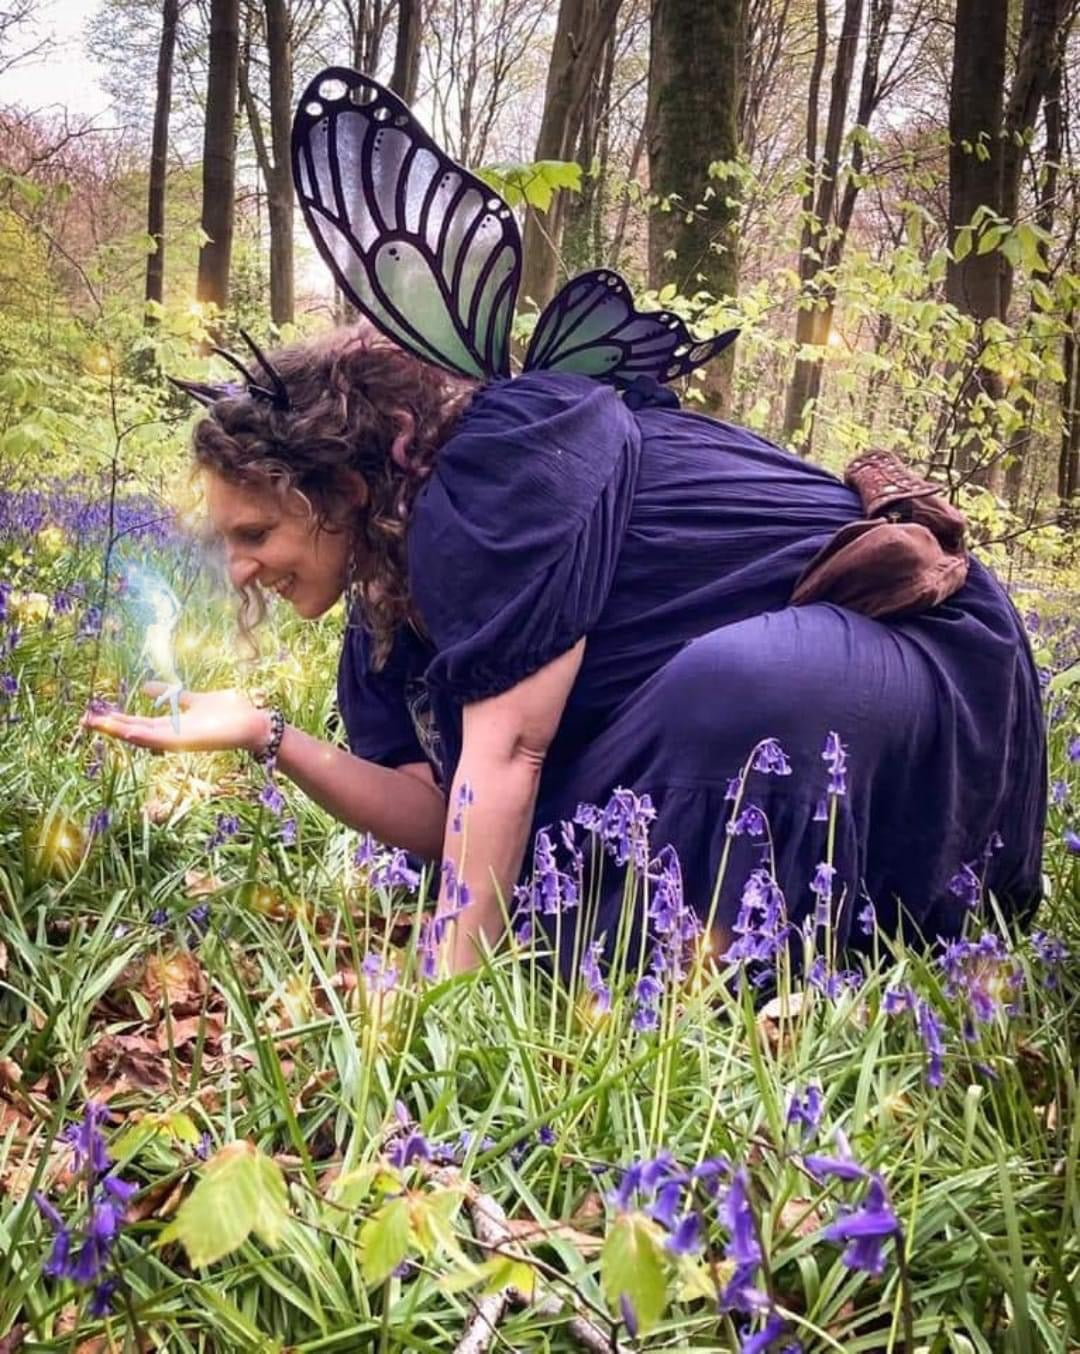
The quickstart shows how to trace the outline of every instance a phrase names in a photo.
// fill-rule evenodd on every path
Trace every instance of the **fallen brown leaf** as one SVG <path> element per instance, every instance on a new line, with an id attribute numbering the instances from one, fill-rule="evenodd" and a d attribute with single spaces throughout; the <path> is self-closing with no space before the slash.
<path id="1" fill-rule="evenodd" d="M 28 1328 L 25 1324 L 18 1324 L 11 1329 L 6 1336 L 0 1337 L 0 1354 L 14 1354 L 23 1346 Z"/>
<path id="2" fill-rule="evenodd" d="M 141 1194 L 126 1210 L 126 1222 L 130 1224 L 143 1221 L 151 1217 L 164 1218 L 174 1213 L 179 1206 L 185 1192 L 185 1183 L 183 1179 L 173 1180 L 169 1179 L 153 1186 Z"/>
<path id="3" fill-rule="evenodd" d="M 155 1042 L 145 1034 L 105 1034 L 97 1038 L 87 1051 L 86 1062 L 88 1087 L 98 1099 L 107 1099 L 131 1088 L 154 1091 L 164 1088 L 169 1082 L 168 1069 Z"/>
<path id="4" fill-rule="evenodd" d="M 781 1233 L 791 1233 L 801 1238 L 816 1234 L 825 1223 L 825 1216 L 818 1210 L 810 1199 L 803 1197 L 794 1197 L 787 1200 L 781 1207 L 776 1224 L 776 1230 Z"/>
<path id="5" fill-rule="evenodd" d="M 178 950 L 170 954 L 152 955 L 146 959 L 138 988 L 152 1005 L 159 1008 L 166 1003 L 177 1014 L 193 1014 L 201 1007 L 206 988 L 205 974 L 194 955 L 190 951 Z"/>
<path id="6" fill-rule="evenodd" d="M 179 1049 L 197 1040 L 201 1033 L 206 1047 L 216 1052 L 220 1045 L 224 1030 L 223 1019 L 214 1015 L 197 1015 L 175 1020 L 163 1021 L 157 1026 L 156 1039 L 157 1046 L 163 1053 L 169 1051 L 170 1045 L 175 1049 Z"/>
<path id="7" fill-rule="evenodd" d="M 189 869 L 184 876 L 185 891 L 189 897 L 195 898 L 213 895 L 222 888 L 221 881 L 212 873 L 206 873 L 193 869 Z"/>

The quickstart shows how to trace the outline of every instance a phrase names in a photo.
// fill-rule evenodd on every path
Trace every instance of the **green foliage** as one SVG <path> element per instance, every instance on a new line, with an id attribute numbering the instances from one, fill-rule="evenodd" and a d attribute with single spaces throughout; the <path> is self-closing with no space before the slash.
<path id="1" fill-rule="evenodd" d="M 606 1237 L 601 1257 L 601 1274 L 604 1293 L 614 1312 L 619 1315 L 622 1302 L 628 1302 L 641 1334 L 648 1334 L 660 1320 L 668 1303 L 668 1282 L 662 1247 L 663 1235 L 656 1223 L 639 1213 L 625 1213 L 616 1218 Z"/>
<path id="2" fill-rule="evenodd" d="M 175 1240 L 182 1243 L 194 1267 L 208 1266 L 239 1248 L 253 1232 L 272 1249 L 280 1242 L 289 1217 L 285 1180 L 280 1167 L 251 1144 L 243 1141 L 227 1144 L 208 1161 L 197 1184 L 181 1206 L 174 1221 L 162 1231 L 157 1243 L 163 1246 Z"/>
<path id="3" fill-rule="evenodd" d="M 498 192 L 511 207 L 526 205 L 545 213 L 550 209 L 555 192 L 562 190 L 580 192 L 582 184 L 582 166 L 575 162 L 551 161 L 537 161 L 520 165 L 508 164 L 484 167 L 476 171 L 478 176 Z"/>

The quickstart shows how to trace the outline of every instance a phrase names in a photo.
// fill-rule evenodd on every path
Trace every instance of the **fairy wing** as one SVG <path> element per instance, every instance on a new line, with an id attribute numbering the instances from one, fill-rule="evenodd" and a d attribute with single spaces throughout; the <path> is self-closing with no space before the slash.
<path id="1" fill-rule="evenodd" d="M 373 80 L 348 68 L 330 67 L 311 80 L 299 103 L 292 129 L 292 174 L 303 214 L 318 249 L 346 296 L 387 336 L 422 359 L 471 377 L 508 376 L 510 331 L 521 268 L 521 247 L 518 226 L 505 202 L 486 184 L 446 157 L 399 98 Z"/>
<path id="2" fill-rule="evenodd" d="M 540 315 L 526 355 L 525 368 L 569 371 L 605 379 L 623 387 L 643 375 L 664 383 L 690 373 L 724 350 L 739 333 L 734 329 L 707 340 L 696 340 L 679 317 L 668 311 L 636 311 L 629 287 L 617 273 L 599 268 L 579 275 L 566 283 Z"/>

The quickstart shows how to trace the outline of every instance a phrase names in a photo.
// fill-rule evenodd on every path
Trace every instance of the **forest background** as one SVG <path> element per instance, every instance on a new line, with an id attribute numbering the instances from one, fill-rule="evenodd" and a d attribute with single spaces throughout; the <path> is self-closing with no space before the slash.
<path id="1" fill-rule="evenodd" d="M 296 224 L 287 144 L 295 94 L 323 64 L 352 64 L 398 89 L 453 157 L 488 174 L 522 213 L 526 256 L 519 338 L 562 277 L 589 266 L 619 267 L 645 302 L 674 308 L 708 332 L 739 325 L 734 355 L 688 394 L 835 470 L 865 446 L 887 446 L 952 486 L 984 547 L 1021 545 L 1026 561 L 1055 559 L 1067 541 L 1080 484 L 1080 417 L 1077 412 L 1078 200 L 1073 95 L 1078 58 L 1074 0 L 561 0 L 557 10 L 536 0 L 109 0 L 84 8 L 85 58 L 113 105 L 107 115 L 78 115 L 52 86 L 34 0 L 10 0 L 0 15 L 0 465 L 8 482 L 35 475 L 44 449 L 57 468 L 100 469 L 126 441 L 118 466 L 153 490 L 176 478 L 181 406 L 159 373 L 205 371 L 197 341 L 248 327 L 259 337 L 286 338 L 350 316 Z M 40 98 L 4 103 L 4 82 L 29 66 L 39 72 Z"/>

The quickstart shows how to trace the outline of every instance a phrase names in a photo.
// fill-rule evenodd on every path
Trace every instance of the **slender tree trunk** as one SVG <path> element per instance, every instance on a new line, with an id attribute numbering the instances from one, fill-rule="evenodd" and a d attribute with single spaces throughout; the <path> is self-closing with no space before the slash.
<path id="1" fill-rule="evenodd" d="M 846 0 L 833 72 L 825 137 L 820 165 L 810 160 L 812 186 L 816 178 L 817 192 L 803 232 L 804 243 L 800 255 L 800 278 L 804 295 L 820 291 L 815 282 L 826 265 L 822 235 L 834 224 L 840 155 L 862 16 L 863 0 Z M 821 375 L 821 357 L 798 357 L 785 404 L 784 439 L 790 442 L 803 420 L 807 403 L 819 398 Z M 800 307 L 796 322 L 796 341 L 800 348 L 809 345 L 820 349 L 827 341 L 832 319 L 832 299 L 823 293 L 809 308 Z M 824 24 L 824 5 L 818 0 L 818 43 L 814 64 L 820 73 Z M 813 107 L 808 109 L 808 153 L 816 141 L 816 91 Z M 800 450 L 809 455 L 812 438 L 812 422 Z"/>
<path id="2" fill-rule="evenodd" d="M 1057 489 L 1059 505 L 1059 519 L 1064 527 L 1075 527 L 1076 502 L 1080 488 L 1080 375 L 1080 364 L 1077 360 L 1076 325 L 1077 317 L 1075 311 L 1069 311 L 1063 318 L 1067 328 L 1063 343 L 1063 356 L 1062 361 L 1065 377 L 1061 390 L 1062 412 L 1062 428 L 1058 462 Z"/>
<path id="3" fill-rule="evenodd" d="M 715 161 L 734 161 L 738 152 L 736 122 L 739 103 L 739 58 L 743 0 L 654 0 L 651 15 L 651 48 L 648 85 L 648 143 L 650 186 L 656 194 L 677 199 L 674 210 L 652 212 L 649 221 L 650 279 L 654 288 L 671 281 L 687 295 L 703 290 L 718 300 L 735 292 L 737 284 L 737 208 L 728 203 L 735 196 L 730 179 L 709 180 L 709 165 Z M 719 411 L 730 407 L 731 358 L 712 363 L 706 373 L 705 392 L 708 404 Z"/>
<path id="4" fill-rule="evenodd" d="M 267 166 L 268 211 L 270 232 L 270 300 L 272 321 L 279 327 L 294 320 L 294 225 L 290 146 L 293 92 L 292 52 L 288 9 L 285 0 L 265 0 L 265 11 L 269 69 L 270 124 L 273 164 Z"/>
<path id="5" fill-rule="evenodd" d="M 235 119 L 237 106 L 240 0 L 211 0 L 209 64 L 203 158 L 203 194 L 201 226 L 208 239 L 200 248 L 196 293 L 198 301 L 223 308 L 227 302 L 233 229 L 235 184 Z"/>
<path id="6" fill-rule="evenodd" d="M 949 118 L 949 246 L 953 251 L 959 231 L 970 223 L 977 208 L 983 204 L 998 213 L 1001 208 L 1001 136 L 1006 56 L 1007 7 L 998 0 L 957 0 Z M 980 254 L 974 246 L 962 260 L 947 263 L 946 299 L 981 324 L 1001 315 L 1001 271 L 996 253 Z M 966 424 L 966 411 L 981 391 L 996 399 L 1000 393 L 999 376 L 982 365 L 976 352 L 972 357 L 961 394 L 960 419 Z M 954 458 L 954 470 L 964 477 L 977 469 L 978 441 L 973 435 L 962 438 Z"/>
<path id="7" fill-rule="evenodd" d="M 574 152 L 590 88 L 622 0 L 561 0 L 547 78 L 543 112 L 533 159 L 569 161 Z M 557 192 L 549 212 L 542 216 L 532 209 L 527 211 L 523 241 L 524 256 L 521 294 L 542 307 L 555 291 L 560 261 L 559 252 L 566 195 Z"/>
<path id="8" fill-rule="evenodd" d="M 145 288 L 145 301 L 162 305 L 164 297 L 164 266 L 165 248 L 164 229 L 169 121 L 172 87 L 172 76 L 179 12 L 179 0 L 163 0 L 162 27 L 157 64 L 156 93 L 148 192 L 147 233 L 156 246 L 147 257 Z M 154 326 L 157 320 L 148 307 L 145 317 L 146 327 Z"/>
<path id="9" fill-rule="evenodd" d="M 420 46 L 422 12 L 420 0 L 398 0 L 398 23 L 393 74 L 390 83 L 391 87 L 405 103 L 410 105 L 415 100 L 419 74 Z"/>

